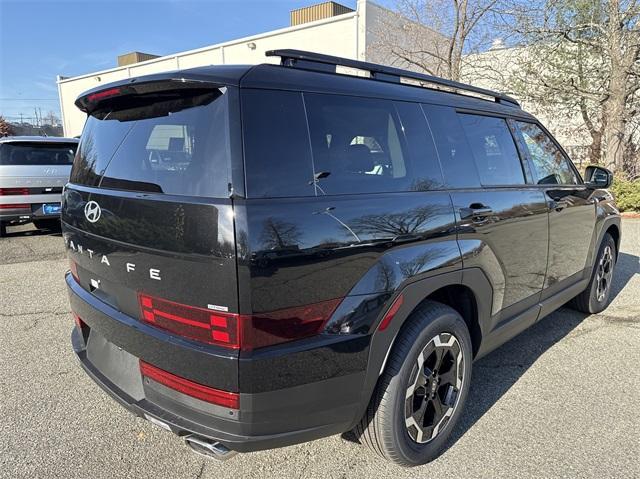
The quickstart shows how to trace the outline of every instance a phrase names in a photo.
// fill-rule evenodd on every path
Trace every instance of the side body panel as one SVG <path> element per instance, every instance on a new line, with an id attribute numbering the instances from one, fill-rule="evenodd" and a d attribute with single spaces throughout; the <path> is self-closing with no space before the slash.
<path id="1" fill-rule="evenodd" d="M 590 250 L 595 247 L 596 229 L 595 230 L 596 216 L 595 202 L 591 197 L 592 190 L 583 185 L 559 186 L 542 189 L 549 205 L 549 261 L 545 284 L 544 297 L 549 296 L 569 286 L 576 278 L 581 279 L 585 270 Z"/>
<path id="2" fill-rule="evenodd" d="M 289 356 L 272 353 L 273 348 L 240 353 L 240 388 L 253 392 L 262 392 L 342 375 L 372 370 L 367 360 L 370 336 L 383 309 L 393 294 L 407 283 L 448 271 L 459 271 L 462 265 L 455 237 L 455 219 L 449 195 L 443 192 L 414 192 L 394 194 L 235 201 L 235 212 L 238 249 L 239 311 L 243 313 L 271 311 L 338 298 L 344 298 L 327 326 L 327 333 L 316 340 L 295 342 Z M 320 350 L 318 341 L 327 341 Z"/>
<path id="3" fill-rule="evenodd" d="M 539 300 L 544 281 L 547 264 L 548 228 L 547 207 L 542 193 L 534 188 L 506 188 L 504 189 L 492 189 L 457 191 L 452 193 L 458 227 L 458 236 L 463 257 L 464 267 L 480 267 L 487 275 L 493 287 L 494 291 L 491 315 L 496 316 L 507 308 L 519 304 L 518 309 L 524 310 Z M 461 218 L 460 212 L 474 203 L 480 203 L 491 208 L 492 212 L 486 217 L 475 220 L 471 218 Z M 513 315 L 522 311 L 513 311 Z"/>

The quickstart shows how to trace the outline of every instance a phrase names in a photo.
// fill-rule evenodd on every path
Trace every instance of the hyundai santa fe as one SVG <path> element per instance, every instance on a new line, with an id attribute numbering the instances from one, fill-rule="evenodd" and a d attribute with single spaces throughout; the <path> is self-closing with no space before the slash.
<path id="1" fill-rule="evenodd" d="M 431 461 L 442 452 L 468 398 L 473 362 L 566 303 L 587 314 L 602 311 L 608 304 L 621 233 L 619 213 L 608 190 L 612 174 L 597 165 L 587 168 L 585 181 L 551 134 L 513 99 L 503 94 L 394 68 L 295 50 L 269 51 L 281 64 L 206 67 L 144 76 L 102 86 L 81 95 L 75 103 L 88 117 L 62 203 L 63 235 L 71 265 L 66 280 L 75 322 L 71 344 L 85 372 L 126 409 L 184 438 L 194 451 L 223 459 L 240 452 L 280 447 L 345 432 L 387 460 L 409 467 Z"/>
<path id="2" fill-rule="evenodd" d="M 64 185 L 68 182 L 72 164 L 79 140 L 72 138 L 29 136 L 0 137 L 0 237 L 5 236 L 7 226 L 32 222 L 37 229 L 60 229 L 61 193 Z"/>

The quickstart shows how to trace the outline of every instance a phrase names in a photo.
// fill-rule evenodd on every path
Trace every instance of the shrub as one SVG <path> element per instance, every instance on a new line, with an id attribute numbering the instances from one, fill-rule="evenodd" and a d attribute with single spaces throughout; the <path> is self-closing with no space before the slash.
<path id="1" fill-rule="evenodd" d="M 614 180 L 611 190 L 616 198 L 616 204 L 621 211 L 633 211 L 640 212 L 640 178 L 632 181 L 617 177 Z"/>

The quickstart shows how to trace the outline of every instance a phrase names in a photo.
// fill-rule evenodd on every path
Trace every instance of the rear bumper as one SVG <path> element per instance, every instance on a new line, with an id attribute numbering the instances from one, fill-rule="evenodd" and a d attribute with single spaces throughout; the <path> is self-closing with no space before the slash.
<path id="1" fill-rule="evenodd" d="M 354 371 L 346 368 L 350 373 L 301 384 L 294 379 L 287 388 L 284 380 L 291 371 L 273 368 L 274 361 L 286 362 L 292 357 L 320 357 L 322 361 L 326 360 L 326 347 L 308 350 L 309 354 L 301 356 L 300 347 L 295 354 L 289 350 L 276 354 L 272 352 L 264 358 L 233 360 L 235 367 L 242 363 L 236 374 L 242 376 L 243 367 L 251 367 L 251 371 L 270 369 L 269 377 L 262 373 L 262 383 L 278 384 L 278 389 L 244 392 L 240 387 L 240 410 L 232 410 L 209 404 L 169 389 L 148 379 L 143 380 L 133 363 L 137 364 L 138 357 L 129 353 L 125 344 L 118 344 L 122 333 L 113 333 L 120 328 L 124 328 L 133 342 L 155 342 L 159 338 L 147 338 L 143 330 L 120 323 L 117 311 L 80 288 L 68 273 L 66 277 L 72 308 L 88 326 L 82 333 L 75 327 L 71 338 L 74 351 L 86 373 L 103 389 L 120 404 L 138 416 L 159 420 L 177 435 L 195 434 L 219 441 L 232 450 L 246 452 L 281 447 L 343 432 L 350 428 L 361 405 L 365 371 Z M 96 357 L 95 350 L 90 352 L 91 333 L 106 339 L 102 342 L 115 345 L 116 356 L 126 355 L 131 358 L 130 365 L 114 372 L 113 364 L 118 362 L 112 357 L 100 367 L 91 358 Z M 345 351 L 353 349 L 348 338 L 335 349 L 338 358 L 353 364 L 352 359 Z M 192 348 L 197 351 L 203 346 L 194 344 Z M 312 362 L 306 367 L 314 369 Z M 174 350 L 176 354 L 186 351 Z M 104 327 L 106 321 L 111 325 Z"/>
<path id="2" fill-rule="evenodd" d="M 6 208 L 0 209 L 0 221 L 4 223 L 23 223 L 35 220 L 56 219 L 60 219 L 60 213 L 54 214 L 45 214 L 43 208 L 44 204 L 53 204 L 60 203 L 59 194 L 56 197 L 45 203 L 33 203 L 30 201 L 14 201 L 14 203 L 26 204 L 30 205 L 25 208 Z"/>

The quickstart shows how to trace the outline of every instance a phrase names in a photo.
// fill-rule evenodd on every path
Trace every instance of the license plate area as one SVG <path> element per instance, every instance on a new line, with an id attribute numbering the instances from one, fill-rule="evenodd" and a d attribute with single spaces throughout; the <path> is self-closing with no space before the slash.
<path id="1" fill-rule="evenodd" d="M 144 393 L 140 371 L 138 358 L 110 342 L 95 329 L 91 329 L 87 343 L 87 359 L 107 378 L 115 385 L 134 399 L 139 400 L 144 397 Z"/>
<path id="2" fill-rule="evenodd" d="M 44 215 L 59 215 L 61 211 L 61 204 L 59 203 L 54 203 L 50 204 L 43 204 L 42 209 Z"/>

